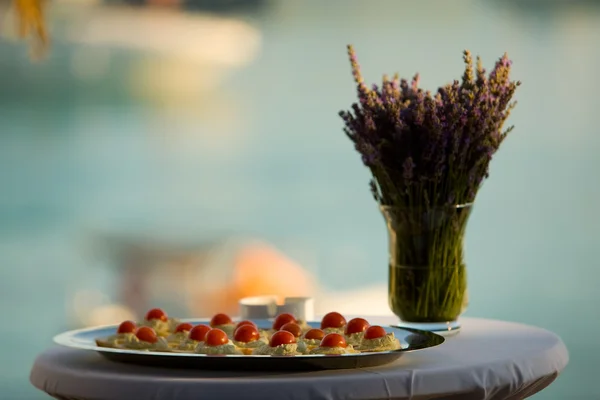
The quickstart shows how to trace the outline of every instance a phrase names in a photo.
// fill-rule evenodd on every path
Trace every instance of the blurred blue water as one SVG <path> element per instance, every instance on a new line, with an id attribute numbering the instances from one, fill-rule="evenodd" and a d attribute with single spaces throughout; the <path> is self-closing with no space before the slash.
<path id="1" fill-rule="evenodd" d="M 368 174 L 342 132 L 337 110 L 348 107 L 355 95 L 345 55 L 345 44 L 354 42 L 367 79 L 374 82 L 382 72 L 421 73 L 423 85 L 432 88 L 461 74 L 463 47 L 482 55 L 488 68 L 506 50 L 514 60 L 514 76 L 524 82 L 518 94 L 519 105 L 510 121 L 517 127 L 493 163 L 490 178 L 481 191 L 469 226 L 467 245 L 471 304 L 468 315 L 521 321 L 551 329 L 563 337 L 571 353 L 571 363 L 564 375 L 538 398 L 543 399 L 596 399 L 595 367 L 600 348 L 594 336 L 600 327 L 595 306 L 600 300 L 597 288 L 600 216 L 598 182 L 600 139 L 597 134 L 600 81 L 594 74 L 600 69 L 600 10 L 593 5 L 526 10 L 501 2 L 381 2 L 375 7 L 371 2 L 340 1 L 279 3 L 255 23 L 265 39 L 258 61 L 231 76 L 224 86 L 195 108 L 168 111 L 150 104 L 139 104 L 119 85 L 120 68 L 132 55 L 115 54 L 110 75 L 90 87 L 73 81 L 67 64 L 74 47 L 58 42 L 52 58 L 43 66 L 30 66 L 19 48 L 3 44 L 0 65 L 0 186 L 0 311 L 8 323 L 1 324 L 0 391 L 7 399 L 34 398 L 38 394 L 28 386 L 27 375 L 35 355 L 49 345 L 51 336 L 66 327 L 65 305 L 73 289 L 94 280 L 106 283 L 106 276 L 91 266 L 85 252 L 85 233 L 94 229 L 153 232 L 190 238 L 212 232 L 253 232 L 267 239 L 314 271 L 322 282 L 337 290 L 386 281 L 386 240 L 383 222 L 367 190 Z"/>

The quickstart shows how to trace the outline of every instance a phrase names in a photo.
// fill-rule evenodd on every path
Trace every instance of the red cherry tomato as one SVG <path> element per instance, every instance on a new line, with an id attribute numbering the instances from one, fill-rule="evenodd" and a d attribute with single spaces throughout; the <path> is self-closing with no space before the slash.
<path id="1" fill-rule="evenodd" d="M 282 313 L 277 316 L 274 321 L 273 326 L 272 325 L 273 330 L 280 330 L 282 326 L 286 324 L 291 322 L 296 323 L 297 321 L 295 317 L 291 314 L 287 313 Z"/>
<path id="2" fill-rule="evenodd" d="M 287 331 L 282 331 L 282 330 L 274 333 L 269 343 L 271 347 L 276 347 L 280 345 L 291 344 L 292 344 L 296 343 L 296 339 L 293 334 Z"/>
<path id="3" fill-rule="evenodd" d="M 193 329 L 193 325 L 189 323 L 182 323 L 178 325 L 177 326 L 175 329 L 175 333 L 187 331 L 191 331 Z"/>
<path id="4" fill-rule="evenodd" d="M 205 341 L 208 346 L 218 346 L 222 345 L 227 344 L 229 340 L 227 334 L 223 331 L 219 329 L 213 328 L 206 334 L 206 339 Z"/>
<path id="5" fill-rule="evenodd" d="M 310 340 L 322 340 L 324 336 L 324 332 L 320 329 L 311 329 L 305 333 L 304 338 Z"/>
<path id="6" fill-rule="evenodd" d="M 212 327 L 231 324 L 233 323 L 232 319 L 226 314 L 220 313 L 213 316 L 210 322 L 210 326 Z"/>
<path id="7" fill-rule="evenodd" d="M 259 339 L 260 335 L 256 327 L 248 324 L 249 325 L 243 325 L 237 328 L 234 333 L 234 340 L 246 343 L 255 341 Z"/>
<path id="8" fill-rule="evenodd" d="M 143 326 L 139 328 L 136 332 L 136 337 L 141 341 L 152 343 L 156 343 L 158 340 L 158 338 L 155 332 L 152 328 Z"/>
<path id="9" fill-rule="evenodd" d="M 330 333 L 325 336 L 322 340 L 320 344 L 321 347 L 339 347 L 346 348 L 347 344 L 345 339 L 342 335 L 335 333 Z"/>
<path id="10" fill-rule="evenodd" d="M 330 312 L 324 316 L 321 322 L 321 329 L 330 328 L 340 328 L 346 325 L 346 321 L 344 317 L 340 313 L 334 312 Z"/>
<path id="11" fill-rule="evenodd" d="M 207 334 L 211 329 L 212 328 L 206 325 L 197 325 L 192 328 L 189 334 L 189 339 L 200 342 L 205 340 Z"/>
<path id="12" fill-rule="evenodd" d="M 155 319 L 163 321 L 167 321 L 168 317 L 167 315 L 162 309 L 158 308 L 155 308 L 148 311 L 145 317 L 147 321 L 155 320 Z"/>
<path id="13" fill-rule="evenodd" d="M 123 321 L 119 326 L 117 330 L 117 334 L 134 333 L 136 330 L 136 325 L 134 322 L 130 321 Z"/>
<path id="14" fill-rule="evenodd" d="M 348 335 L 363 332 L 368 329 L 370 325 L 367 320 L 366 320 L 362 318 L 354 318 L 348 322 L 345 329 L 345 333 Z"/>
<path id="15" fill-rule="evenodd" d="M 386 333 L 385 329 L 380 326 L 371 326 L 365 331 L 364 338 L 367 339 L 375 339 L 380 338 L 386 336 L 387 332 Z"/>
<path id="16" fill-rule="evenodd" d="M 248 320 L 245 320 L 238 322 L 236 326 L 236 329 L 244 325 L 251 325 L 257 328 L 256 324 L 253 322 Z"/>
<path id="17" fill-rule="evenodd" d="M 282 331 L 287 331 L 291 333 L 297 338 L 301 336 L 302 334 L 302 328 L 296 323 L 290 322 L 285 324 L 279 329 Z"/>

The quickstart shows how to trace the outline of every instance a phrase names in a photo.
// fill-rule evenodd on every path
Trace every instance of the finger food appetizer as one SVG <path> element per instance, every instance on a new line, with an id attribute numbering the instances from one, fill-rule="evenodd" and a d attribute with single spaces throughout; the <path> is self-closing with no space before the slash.
<path id="1" fill-rule="evenodd" d="M 128 320 L 121 323 L 117 329 L 116 333 L 106 338 L 100 339 L 96 339 L 96 344 L 101 347 L 116 347 L 120 346 L 127 340 L 134 336 L 137 329 L 136 323 Z"/>
<path id="2" fill-rule="evenodd" d="M 226 355 L 241 355 L 243 354 L 232 342 L 224 331 L 218 328 L 214 328 L 207 332 L 204 342 L 202 342 L 196 347 L 195 352 L 199 354 Z"/>
<path id="3" fill-rule="evenodd" d="M 145 326 L 141 326 L 136 330 L 135 335 L 129 336 L 126 339 L 120 347 L 127 349 L 155 351 L 169 351 L 170 349 L 168 343 L 165 338 L 157 335 L 153 328 Z"/>
<path id="4" fill-rule="evenodd" d="M 321 342 L 325 335 L 325 333 L 320 329 L 314 328 L 307 331 L 298 341 L 298 351 L 304 354 L 308 354 L 313 349 L 319 346 Z"/>
<path id="5" fill-rule="evenodd" d="M 329 333 L 322 339 L 318 347 L 311 350 L 309 354 L 322 354 L 331 355 L 350 354 L 357 353 L 357 351 L 353 349 L 352 345 L 348 345 L 343 335 L 336 333 Z"/>
<path id="6" fill-rule="evenodd" d="M 238 327 L 235 331 L 233 337 L 233 343 L 242 353 L 246 355 L 250 355 L 256 349 L 267 344 L 268 344 L 268 340 L 263 336 L 259 332 L 258 328 L 253 324 L 245 324 Z"/>
<path id="7" fill-rule="evenodd" d="M 173 347 L 177 347 L 180 343 L 186 340 L 189 336 L 190 331 L 193 329 L 193 325 L 189 323 L 181 323 L 175 328 L 174 332 L 170 334 L 166 337 L 166 341 Z"/>
<path id="8" fill-rule="evenodd" d="M 233 335 L 236 325 L 230 317 L 226 314 L 219 313 L 213 316 L 210 322 L 210 326 L 213 328 L 219 329 L 225 332 L 229 336 Z"/>
<path id="9" fill-rule="evenodd" d="M 367 352 L 376 352 L 398 350 L 402 347 L 399 341 L 392 332 L 388 333 L 386 331 L 382 326 L 370 326 L 364 333 L 363 339 L 359 347 L 360 351 Z"/>
<path id="10" fill-rule="evenodd" d="M 364 337 L 364 332 L 368 329 L 370 325 L 366 319 L 360 318 L 354 318 L 347 323 L 345 327 L 344 333 L 347 343 L 356 346 L 360 346 Z"/>
<path id="11" fill-rule="evenodd" d="M 177 345 L 170 347 L 173 347 L 180 351 L 189 352 L 194 352 L 198 346 L 204 342 L 207 334 L 212 328 L 209 326 L 202 324 L 200 324 L 193 327 L 190 331 L 187 337 L 183 340 Z"/>
<path id="12" fill-rule="evenodd" d="M 326 334 L 331 333 L 337 333 L 342 334 L 344 333 L 344 329 L 346 325 L 346 320 L 340 313 L 336 312 L 330 312 L 324 316 L 321 322 L 321 328 Z"/>
<path id="13" fill-rule="evenodd" d="M 163 310 L 159 308 L 155 308 L 148 311 L 143 321 L 138 324 L 140 326 L 144 326 L 152 328 L 159 336 L 168 336 L 175 328 L 180 322 L 180 321 L 174 318 L 169 318 L 167 314 Z"/>
<path id="14" fill-rule="evenodd" d="M 281 329 L 273 334 L 268 344 L 255 349 L 252 354 L 257 355 L 287 356 L 291 356 L 299 354 L 297 351 L 297 346 L 296 337 L 291 333 Z"/>

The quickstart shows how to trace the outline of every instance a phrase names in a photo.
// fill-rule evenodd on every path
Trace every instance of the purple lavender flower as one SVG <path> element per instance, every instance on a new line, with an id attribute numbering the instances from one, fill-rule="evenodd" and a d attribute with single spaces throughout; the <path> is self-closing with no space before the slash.
<path id="1" fill-rule="evenodd" d="M 411 157 L 407 157 L 409 158 L 406 158 L 403 164 L 403 176 L 406 181 L 411 181 L 413 178 L 413 174 L 415 166 L 416 166 Z"/>
<path id="2" fill-rule="evenodd" d="M 476 67 L 469 51 L 462 53 L 466 68 L 461 79 L 439 88 L 434 94 L 419 88 L 420 77 L 417 73 L 411 80 L 401 79 L 396 73 L 392 79 L 384 75 L 381 85 L 372 85 L 370 89 L 364 82 L 353 46 L 347 46 L 352 70 L 357 89 L 358 103 L 352 105 L 351 111 L 341 111 L 340 115 L 344 122 L 346 135 L 353 141 L 365 164 L 372 172 L 371 192 L 381 205 L 402 206 L 411 205 L 414 199 L 421 199 L 429 205 L 438 206 L 473 202 L 481 184 L 488 175 L 490 160 L 513 127 L 503 130 L 503 126 L 516 104 L 511 100 L 520 82 L 510 80 L 511 62 L 506 54 L 497 61 L 491 72 L 487 75 L 480 58 L 476 57 Z"/>

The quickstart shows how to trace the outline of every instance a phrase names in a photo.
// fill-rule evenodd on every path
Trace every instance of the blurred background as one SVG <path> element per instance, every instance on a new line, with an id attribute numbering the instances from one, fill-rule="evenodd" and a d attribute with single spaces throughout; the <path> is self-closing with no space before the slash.
<path id="1" fill-rule="evenodd" d="M 344 46 L 354 43 L 368 82 L 378 81 L 384 72 L 410 77 L 421 71 L 423 86 L 431 89 L 461 76 L 463 48 L 481 55 L 488 69 L 506 50 L 514 61 L 513 77 L 524 82 L 517 95 L 519 105 L 509 121 L 517 126 L 491 165 L 491 176 L 480 192 L 467 232 L 470 306 L 466 315 L 518 321 L 543 327 L 560 334 L 570 350 L 571 362 L 563 375 L 535 399 L 597 399 L 596 375 L 600 346 L 593 333 L 600 331 L 597 258 L 600 254 L 599 134 L 600 1 L 548 0 L 359 1 L 355 0 L 132 0 L 128 2 L 89 0 L 55 0 L 48 9 L 54 48 L 45 62 L 30 63 L 26 46 L 14 40 L 9 3 L 2 3 L 0 64 L 0 308 L 3 321 L 0 325 L 0 391 L 7 400 L 47 398 L 28 384 L 28 374 L 36 355 L 51 344 L 52 336 L 66 329 L 117 322 L 157 305 L 179 316 L 204 316 L 220 310 L 234 314 L 239 297 L 262 294 L 315 296 L 317 313 L 334 309 L 346 313 L 391 314 L 387 306 L 387 242 L 385 226 L 367 187 L 369 176 L 342 130 L 338 111 L 349 107 L 356 97 Z"/>

